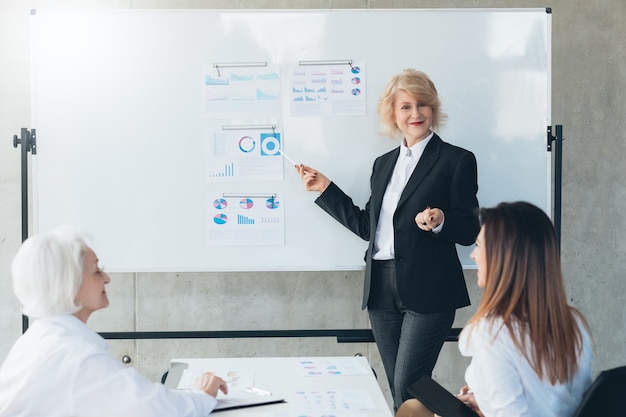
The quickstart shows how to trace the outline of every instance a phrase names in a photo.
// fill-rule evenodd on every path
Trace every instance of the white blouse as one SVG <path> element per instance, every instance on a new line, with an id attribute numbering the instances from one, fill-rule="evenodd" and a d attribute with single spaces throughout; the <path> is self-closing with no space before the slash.
<path id="1" fill-rule="evenodd" d="M 551 385 L 549 381 L 539 379 L 537 375 L 523 355 L 517 350 L 507 328 L 501 328 L 502 322 L 500 318 L 489 321 L 485 319 L 478 322 L 470 335 L 469 328 L 465 328 L 459 338 L 459 350 L 463 356 L 471 357 L 471 362 L 465 373 L 465 379 L 468 386 L 473 392 L 478 406 L 486 417 L 567 417 L 572 415 L 581 401 L 585 392 L 592 382 L 591 364 L 593 355 L 590 337 L 583 325 L 579 325 L 583 336 L 583 342 L 578 371 L 573 379 L 563 384 Z"/>
<path id="2" fill-rule="evenodd" d="M 415 144 L 409 149 L 406 145 L 406 140 L 402 139 L 399 155 L 392 176 L 384 194 L 374 239 L 374 246 L 372 258 L 378 260 L 387 260 L 395 258 L 393 216 L 402 193 L 411 175 L 418 163 L 427 145 L 435 133 L 431 132 L 425 139 Z M 444 227 L 440 225 L 433 231 L 437 233 Z M 418 211 L 425 210 L 425 206 Z"/>
<path id="3" fill-rule="evenodd" d="M 15 343 L 0 370 L 0 416 L 39 417 L 98 416 L 114 417 L 207 416 L 216 405 L 216 399 L 203 392 L 180 391 L 170 389 L 159 383 L 151 382 L 132 368 L 124 366 L 120 361 L 108 352 L 105 340 L 73 315 L 37 319 Z"/>

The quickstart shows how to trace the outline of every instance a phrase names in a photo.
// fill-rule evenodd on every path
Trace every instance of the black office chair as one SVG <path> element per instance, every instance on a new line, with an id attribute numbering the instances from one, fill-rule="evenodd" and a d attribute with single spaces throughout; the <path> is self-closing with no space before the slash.
<path id="1" fill-rule="evenodd" d="M 602 371 L 597 377 L 585 394 L 573 417 L 624 417 L 626 414 L 626 403 L 623 398 L 626 394 L 626 365 L 608 370 Z"/>

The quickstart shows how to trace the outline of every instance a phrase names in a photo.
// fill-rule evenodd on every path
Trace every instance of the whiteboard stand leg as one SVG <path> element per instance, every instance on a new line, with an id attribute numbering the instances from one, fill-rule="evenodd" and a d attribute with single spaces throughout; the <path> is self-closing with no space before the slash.
<path id="1" fill-rule="evenodd" d="M 27 239 L 29 234 L 28 219 L 28 152 L 31 152 L 34 156 L 36 153 L 36 130 L 34 129 L 29 130 L 25 128 L 21 128 L 21 135 L 19 139 L 15 134 L 13 140 L 13 145 L 16 149 L 21 143 L 21 205 L 22 227 L 22 243 Z M 25 332 L 28 328 L 29 324 L 28 317 L 22 315 L 22 331 Z"/>
<path id="2" fill-rule="evenodd" d="M 553 213 L 554 211 L 553 221 L 557 238 L 557 243 L 560 249 L 561 235 L 561 216 L 562 194 L 562 146 L 563 140 L 562 125 L 555 125 L 555 136 L 552 135 L 552 127 L 548 125 L 548 151 L 552 151 L 554 149 L 554 206 Z M 554 141 L 554 147 L 552 145 Z"/>

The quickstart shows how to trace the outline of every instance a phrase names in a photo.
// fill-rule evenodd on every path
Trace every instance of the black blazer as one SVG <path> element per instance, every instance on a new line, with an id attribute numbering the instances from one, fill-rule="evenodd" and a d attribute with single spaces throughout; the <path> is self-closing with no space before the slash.
<path id="1" fill-rule="evenodd" d="M 395 263 L 398 291 L 405 306 L 418 313 L 440 312 L 453 310 L 470 304 L 462 269 L 454 244 L 469 245 L 474 242 L 479 230 L 477 191 L 477 163 L 473 153 L 442 141 L 436 133 L 426 147 L 401 196 L 393 217 L 394 229 Z M 333 182 L 316 200 L 317 204 L 347 228 L 370 243 L 365 255 L 366 266 L 362 308 L 367 306 L 370 295 L 373 242 L 384 194 L 391 177 L 399 152 L 399 147 L 375 159 L 370 180 L 371 195 L 363 211 Z M 443 229 L 437 234 L 419 229 L 414 221 L 417 214 L 428 206 L 441 209 L 445 217 Z"/>

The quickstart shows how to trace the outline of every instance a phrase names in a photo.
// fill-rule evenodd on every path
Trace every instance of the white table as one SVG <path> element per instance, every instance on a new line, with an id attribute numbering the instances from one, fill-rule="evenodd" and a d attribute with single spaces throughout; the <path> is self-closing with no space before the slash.
<path id="1" fill-rule="evenodd" d="M 381 391 L 377 381 L 366 358 L 362 357 L 283 357 L 279 358 L 196 358 L 172 359 L 170 369 L 165 384 L 173 388 L 177 388 L 184 373 L 197 374 L 208 371 L 218 372 L 237 371 L 253 375 L 253 386 L 269 391 L 274 396 L 283 398 L 286 402 L 238 409 L 219 411 L 215 416 L 222 417 L 249 416 L 266 417 L 295 417 L 302 416 L 319 417 L 332 415 L 338 417 L 392 417 L 391 411 Z"/>

